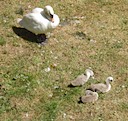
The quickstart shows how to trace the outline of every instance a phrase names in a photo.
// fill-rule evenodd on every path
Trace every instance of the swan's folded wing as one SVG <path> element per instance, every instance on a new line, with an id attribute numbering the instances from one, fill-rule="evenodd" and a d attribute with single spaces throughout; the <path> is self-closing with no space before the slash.
<path id="1" fill-rule="evenodd" d="M 38 13 L 30 13 L 26 15 L 23 17 L 23 19 L 24 23 L 34 25 L 42 24 L 43 22 L 42 21 L 46 22 L 44 21 L 46 21 L 44 17 L 42 17 L 42 15 Z"/>
<path id="2" fill-rule="evenodd" d="M 34 8 L 32 11 L 32 13 L 40 13 L 44 10 L 41 8 Z"/>
<path id="3" fill-rule="evenodd" d="M 30 13 L 26 15 L 25 15 L 21 21 L 20 20 L 20 25 L 27 29 L 28 30 L 36 34 L 40 34 L 45 32 L 47 28 L 48 23 L 47 25 L 48 22 L 46 18 L 45 20 L 45 18 L 40 15 L 42 14 L 34 13 Z"/>

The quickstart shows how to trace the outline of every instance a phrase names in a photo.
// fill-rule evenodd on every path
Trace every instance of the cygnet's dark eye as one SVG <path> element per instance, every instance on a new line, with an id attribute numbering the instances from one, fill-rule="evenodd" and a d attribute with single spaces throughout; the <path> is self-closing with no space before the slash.
<path id="1" fill-rule="evenodd" d="M 51 18 L 53 18 L 53 16 L 54 15 L 50 14 Z"/>
<path id="2" fill-rule="evenodd" d="M 111 82 L 114 80 L 110 79 Z"/>

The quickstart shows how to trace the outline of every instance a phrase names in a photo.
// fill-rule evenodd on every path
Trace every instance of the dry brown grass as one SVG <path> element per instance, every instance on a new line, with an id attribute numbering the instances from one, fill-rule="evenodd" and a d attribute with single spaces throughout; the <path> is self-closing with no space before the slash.
<path id="1" fill-rule="evenodd" d="M 128 77 L 127 72 L 128 68 L 127 64 L 128 60 L 128 40 L 127 42 L 128 34 L 128 6 L 127 8 L 128 0 L 76 0 L 75 2 L 71 0 L 66 1 L 58 0 L 56 2 L 52 0 L 42 1 L 35 2 L 30 0 L 17 1 L 6 0 L 8 1 L 0 1 L 0 5 L 1 9 L 0 14 L 1 18 L 0 19 L 0 52 L 1 60 L 0 64 L 1 68 L 0 73 L 1 80 L 0 81 L 0 120 L 5 121 L 15 121 L 19 120 L 24 121 L 83 121 L 124 121 L 128 120 L 128 103 L 127 99 L 128 87 Z M 22 7 L 24 14 L 30 11 L 37 6 L 42 7 L 48 4 L 51 5 L 59 16 L 61 20 L 61 24 L 65 26 L 60 26 L 52 32 L 52 36 L 50 37 L 47 46 L 41 46 L 36 43 L 24 40 L 15 34 L 12 29 L 12 26 L 17 26 L 16 19 L 23 16 L 15 13 Z M 113 76 L 115 81 L 112 84 L 112 90 L 106 94 L 100 94 L 99 99 L 96 103 L 82 104 L 78 104 L 79 97 L 84 94 L 84 90 L 92 83 L 103 82 L 109 75 Z M 91 79 L 87 84 L 82 87 L 72 88 L 67 87 L 71 80 L 75 78 L 78 75 L 84 72 L 87 67 L 91 67 L 94 71 L 95 75 L 95 80 Z M 52 68 L 50 72 L 46 73 L 45 70 L 48 67 Z"/>

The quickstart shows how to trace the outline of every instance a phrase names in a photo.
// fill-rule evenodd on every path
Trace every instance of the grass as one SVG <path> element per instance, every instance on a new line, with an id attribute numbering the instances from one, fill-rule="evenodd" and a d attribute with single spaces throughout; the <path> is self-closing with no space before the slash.
<path id="1" fill-rule="evenodd" d="M 0 120 L 3 121 L 61 121 L 103 121 L 124 121 L 128 120 L 127 112 L 128 108 L 127 94 L 128 92 L 128 78 L 127 74 L 128 66 L 128 44 L 127 40 L 128 36 L 128 23 L 127 0 L 78 0 L 74 2 L 73 0 L 64 1 L 56 0 L 56 3 L 52 0 L 43 1 L 41 0 L 37 2 L 28 0 L 17 1 L 6 0 L 8 1 L 0 1 L 0 5 L 1 9 L 0 14 L 0 57 Z M 52 36 L 50 37 L 46 46 L 41 46 L 36 43 L 21 38 L 15 34 L 12 28 L 13 26 L 20 27 L 16 22 L 16 18 L 22 18 L 22 14 L 25 14 L 30 11 L 35 7 L 43 7 L 48 4 L 54 7 L 55 13 L 60 16 L 62 26 L 57 27 L 52 33 Z M 80 95 L 84 95 L 85 89 L 92 83 L 103 82 L 108 76 L 113 76 L 115 81 L 112 84 L 112 90 L 106 94 L 100 94 L 99 99 L 96 103 L 82 104 L 78 103 Z M 70 88 L 68 86 L 72 80 L 85 71 L 85 69 L 90 67 L 93 69 L 95 75 L 95 79 L 90 79 L 88 83 L 82 87 Z M 49 72 L 46 71 L 47 67 L 51 68 Z"/>
<path id="2" fill-rule="evenodd" d="M 0 45 L 2 46 L 6 44 L 6 42 L 3 37 L 0 37 Z"/>

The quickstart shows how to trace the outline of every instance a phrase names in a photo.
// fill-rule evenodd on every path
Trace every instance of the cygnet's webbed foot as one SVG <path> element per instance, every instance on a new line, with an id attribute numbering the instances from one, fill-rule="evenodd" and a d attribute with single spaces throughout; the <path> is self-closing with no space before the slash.
<path id="1" fill-rule="evenodd" d="M 47 42 L 47 38 L 45 34 L 38 34 L 37 37 L 37 42 L 41 44 L 41 45 L 45 45 Z"/>

